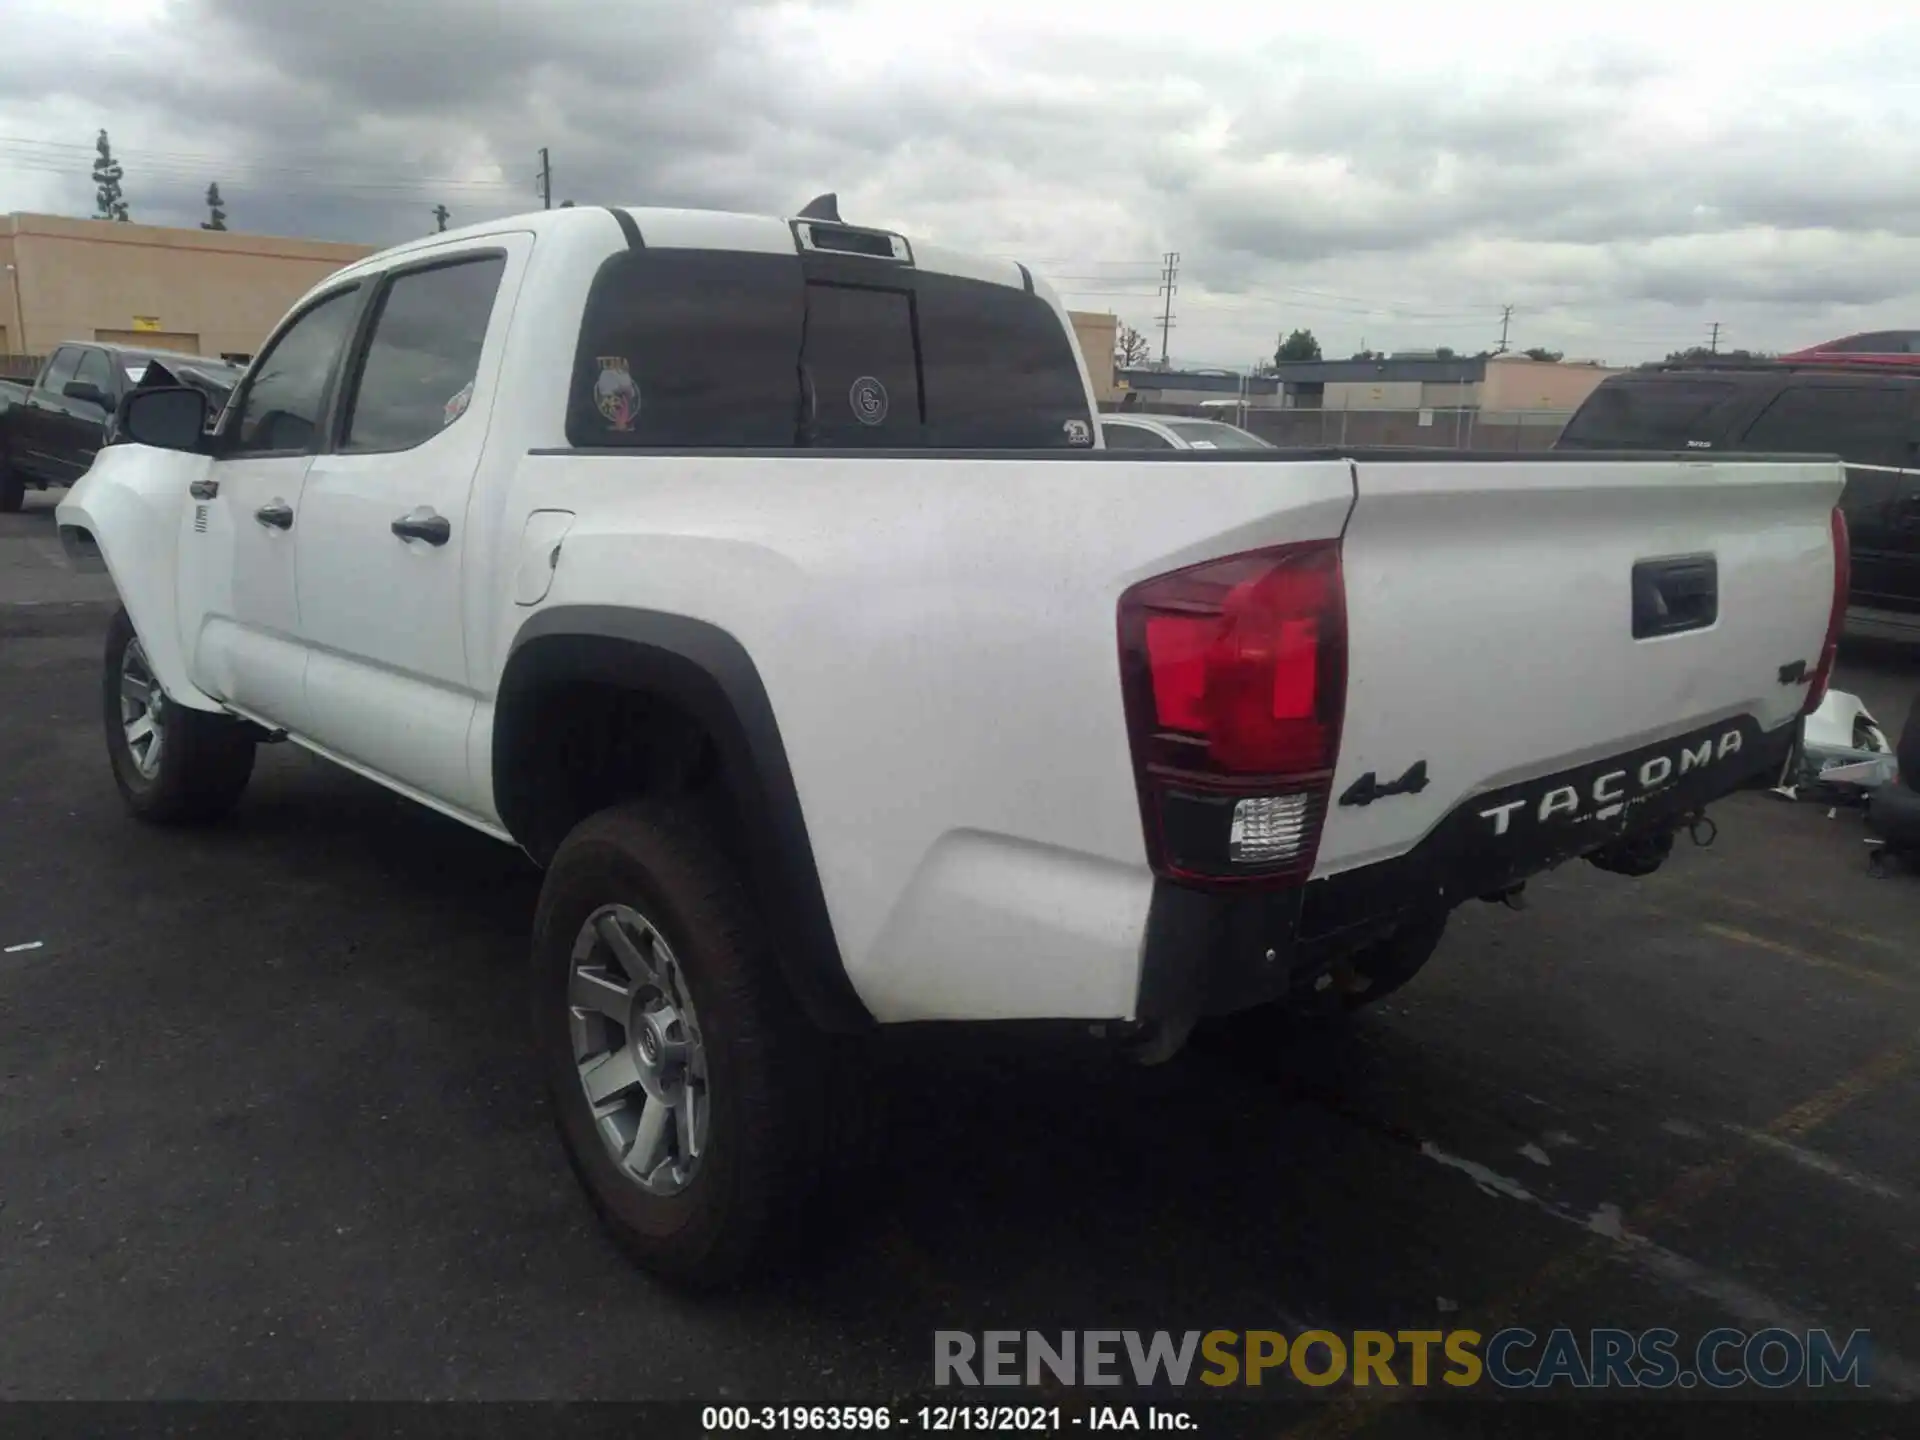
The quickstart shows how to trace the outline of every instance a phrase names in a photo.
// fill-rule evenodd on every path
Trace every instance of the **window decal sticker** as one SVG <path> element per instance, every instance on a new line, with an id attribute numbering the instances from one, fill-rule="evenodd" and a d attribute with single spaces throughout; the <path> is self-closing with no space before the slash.
<path id="1" fill-rule="evenodd" d="M 593 390 L 595 406 L 612 429 L 624 432 L 632 430 L 641 410 L 641 395 L 630 373 L 628 358 L 620 356 L 605 356 L 597 358 L 601 369 Z"/>
<path id="2" fill-rule="evenodd" d="M 869 426 L 877 426 L 883 423 L 888 413 L 888 396 L 885 387 L 878 379 L 871 376 L 862 376 L 855 380 L 850 389 L 849 398 L 854 416 L 859 423 Z"/>

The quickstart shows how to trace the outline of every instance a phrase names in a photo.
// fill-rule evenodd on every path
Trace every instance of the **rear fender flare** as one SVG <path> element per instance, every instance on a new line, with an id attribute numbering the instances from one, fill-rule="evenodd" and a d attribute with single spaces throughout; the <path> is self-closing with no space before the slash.
<path id="1" fill-rule="evenodd" d="M 726 779 L 726 798 L 750 881 L 764 913 L 785 980 L 807 1016 L 824 1029 L 844 1033 L 869 1027 L 873 1019 L 846 976 L 780 731 L 763 683 L 746 649 L 731 634 L 709 623 L 666 613 L 615 607 L 561 606 L 537 614 L 517 633 L 511 645 L 496 699 L 492 747 L 493 788 L 498 811 L 507 831 L 527 847 L 535 797 L 513 762 L 523 740 L 518 727 L 533 713 L 532 697 L 551 683 L 591 680 L 669 699 L 701 724 L 715 743 Z M 539 864 L 551 858 L 527 848 Z"/>

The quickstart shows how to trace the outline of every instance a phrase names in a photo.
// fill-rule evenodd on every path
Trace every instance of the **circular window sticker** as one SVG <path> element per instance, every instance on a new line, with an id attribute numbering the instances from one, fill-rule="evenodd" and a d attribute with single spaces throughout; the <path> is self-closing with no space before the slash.
<path id="1" fill-rule="evenodd" d="M 885 421 L 888 411 L 888 395 L 884 386 L 876 377 L 862 376 L 854 381 L 849 392 L 850 404 L 855 417 L 862 425 L 877 426 Z"/>

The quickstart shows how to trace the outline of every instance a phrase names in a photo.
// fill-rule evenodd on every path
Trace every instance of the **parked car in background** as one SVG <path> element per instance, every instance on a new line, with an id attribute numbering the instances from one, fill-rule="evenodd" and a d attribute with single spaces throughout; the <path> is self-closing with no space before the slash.
<path id="1" fill-rule="evenodd" d="M 1841 505 L 1852 539 L 1852 569 L 1846 632 L 1855 635 L 1920 643 L 1920 370 L 1843 363 L 1846 357 L 1838 352 L 1818 363 L 1759 362 L 1725 366 L 1676 365 L 1612 376 L 1600 385 L 1569 421 L 1554 447 L 1563 451 L 1675 451 L 1838 455 L 1845 464 L 1847 482 Z"/>
<path id="2" fill-rule="evenodd" d="M 1239 427 L 1217 420 L 1180 417 L 1106 414 L 1101 416 L 1099 422 L 1106 447 L 1112 449 L 1239 450 L 1276 448 L 1269 442 Z"/>
<path id="3" fill-rule="evenodd" d="M 187 385 L 207 395 L 211 410 L 218 411 L 244 370 L 219 359 L 77 341 L 61 345 L 49 356 L 31 385 L 0 387 L 0 511 L 19 511 L 28 487 L 70 486 L 85 474 L 106 439 L 110 421 L 122 397 L 137 387 Z"/>

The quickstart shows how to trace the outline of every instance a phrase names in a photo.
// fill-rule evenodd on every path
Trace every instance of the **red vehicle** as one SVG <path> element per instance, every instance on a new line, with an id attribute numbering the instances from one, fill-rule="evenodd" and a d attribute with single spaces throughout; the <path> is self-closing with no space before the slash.
<path id="1" fill-rule="evenodd" d="M 1920 330 L 1870 332 L 1844 337 L 1778 357 L 1781 361 L 1804 364 L 1828 363 L 1899 368 L 1920 368 Z"/>

